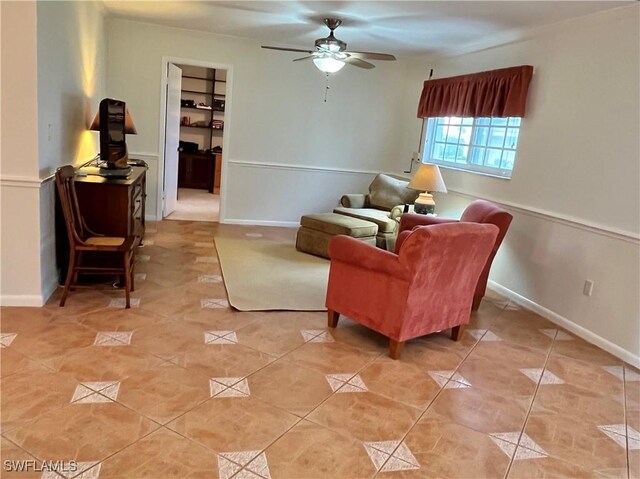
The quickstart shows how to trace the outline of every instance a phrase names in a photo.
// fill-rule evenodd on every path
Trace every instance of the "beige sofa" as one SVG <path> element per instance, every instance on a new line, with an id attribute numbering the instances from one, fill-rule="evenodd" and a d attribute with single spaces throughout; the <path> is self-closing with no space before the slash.
<path id="1" fill-rule="evenodd" d="M 418 196 L 419 192 L 408 188 L 409 180 L 401 177 L 381 173 L 377 175 L 370 185 L 368 194 L 349 194 L 342 196 L 340 202 L 341 206 L 334 209 L 334 213 L 345 215 L 375 223 L 378 227 L 378 232 L 376 238 L 376 245 L 381 248 L 393 251 L 398 225 L 396 218 L 401 215 L 405 204 L 413 204 Z"/>

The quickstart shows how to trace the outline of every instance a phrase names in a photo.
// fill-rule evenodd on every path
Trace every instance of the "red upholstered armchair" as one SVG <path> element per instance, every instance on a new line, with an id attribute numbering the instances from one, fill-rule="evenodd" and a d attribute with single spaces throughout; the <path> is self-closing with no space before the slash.
<path id="1" fill-rule="evenodd" d="M 492 262 L 506 234 L 513 217 L 511 214 L 498 206 L 488 201 L 482 200 L 475 200 L 467 206 L 459 221 L 462 222 L 470 222 L 486 224 L 492 224 L 498 227 L 499 231 L 492 251 L 479 278 L 474 295 L 472 310 L 477 310 L 486 291 L 486 287 Z M 396 253 L 399 251 L 410 230 L 417 226 L 422 226 L 458 222 L 458 220 L 442 218 L 417 214 L 404 214 L 401 218 L 399 231 L 396 246 Z"/>
<path id="2" fill-rule="evenodd" d="M 452 338 L 457 341 L 462 335 L 464 327 L 469 321 L 474 291 L 480 274 L 494 245 L 498 230 L 496 226 L 468 223 L 424 226 L 408 232 L 399 255 L 380 249 L 347 236 L 336 236 L 329 242 L 330 269 L 326 301 L 329 327 L 336 328 L 340 313 L 390 338 L 390 357 L 397 359 L 406 340 L 452 327 Z"/>

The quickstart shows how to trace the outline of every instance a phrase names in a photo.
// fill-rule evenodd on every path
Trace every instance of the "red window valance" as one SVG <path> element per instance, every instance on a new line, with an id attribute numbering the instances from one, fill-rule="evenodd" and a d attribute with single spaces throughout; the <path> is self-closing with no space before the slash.
<path id="1" fill-rule="evenodd" d="M 459 117 L 524 117 L 525 113 L 528 88 L 532 77 L 533 67 L 528 65 L 514 67 L 446 78 L 425 81 L 418 109 L 418 118 L 454 116 Z"/>

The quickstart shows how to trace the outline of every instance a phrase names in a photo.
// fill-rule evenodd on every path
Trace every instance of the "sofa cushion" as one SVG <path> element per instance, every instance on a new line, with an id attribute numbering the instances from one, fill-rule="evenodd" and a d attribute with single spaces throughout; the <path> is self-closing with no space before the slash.
<path id="1" fill-rule="evenodd" d="M 333 213 L 322 213 L 324 214 L 306 215 L 302 216 L 300 223 L 303 227 L 314 230 L 333 235 L 347 235 L 356 238 L 368 237 L 375 236 L 378 231 L 378 227 L 375 223 L 354 217 L 347 216 Z"/>
<path id="2" fill-rule="evenodd" d="M 408 188 L 409 180 L 397 178 L 384 174 L 378 174 L 369 187 L 369 204 L 374 208 L 387 210 L 391 210 L 395 206 L 402 204 L 413 204 L 418 196 L 419 192 Z"/>
<path id="3" fill-rule="evenodd" d="M 396 230 L 398 223 L 390 218 L 390 212 L 371 208 L 352 208 L 338 207 L 334 209 L 334 213 L 364 220 L 375 223 L 380 233 L 392 233 Z"/>

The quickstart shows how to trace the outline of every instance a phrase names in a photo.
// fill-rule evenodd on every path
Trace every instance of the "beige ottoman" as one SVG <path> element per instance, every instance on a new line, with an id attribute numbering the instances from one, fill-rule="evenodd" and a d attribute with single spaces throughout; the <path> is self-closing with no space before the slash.
<path id="1" fill-rule="evenodd" d="M 375 246 L 378 227 L 375 223 L 343 215 L 332 213 L 322 213 L 324 214 L 306 215 L 301 217 L 300 224 L 301 226 L 297 232 L 296 245 L 296 250 L 327 258 L 329 258 L 328 253 L 328 244 L 331 238 L 337 235 L 347 235 Z"/>

